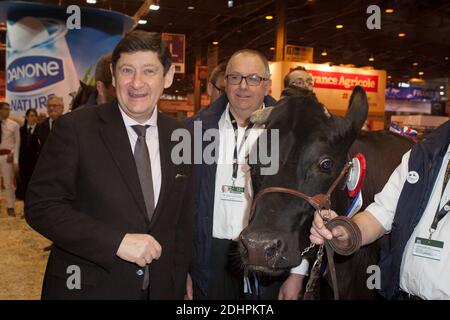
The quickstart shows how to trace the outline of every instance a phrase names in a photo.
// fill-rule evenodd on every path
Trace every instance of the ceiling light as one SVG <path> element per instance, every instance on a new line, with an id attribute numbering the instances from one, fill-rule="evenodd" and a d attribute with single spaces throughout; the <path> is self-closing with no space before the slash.
<path id="1" fill-rule="evenodd" d="M 321 54 L 323 56 L 327 56 L 327 53 L 325 49 L 324 49 Z"/>
<path id="2" fill-rule="evenodd" d="M 160 9 L 159 1 L 156 1 L 150 5 L 149 8 L 151 10 L 156 11 Z"/>
<path id="3" fill-rule="evenodd" d="M 275 47 L 270 47 L 270 50 L 273 51 L 275 50 Z"/>
<path id="4" fill-rule="evenodd" d="M 394 13 L 394 9 L 390 8 L 388 8 L 384 11 L 389 14 Z"/>
<path id="5" fill-rule="evenodd" d="M 227 4 L 228 8 L 232 8 L 234 5 L 234 1 L 233 0 L 229 0 L 228 2 L 227 0 Z"/>
<path id="6" fill-rule="evenodd" d="M 444 96 L 445 93 L 442 91 L 440 91 L 440 95 L 443 96 Z"/>
<path id="7" fill-rule="evenodd" d="M 371 55 L 368 60 L 372 62 L 375 61 L 374 57 L 372 56 L 374 55 Z"/>
<path id="8" fill-rule="evenodd" d="M 95 0 L 86 0 L 86 3 L 91 4 L 96 4 L 97 1 Z"/>
<path id="9" fill-rule="evenodd" d="M 390 79 L 393 77 L 390 75 L 389 74 L 387 78 Z"/>
<path id="10" fill-rule="evenodd" d="M 440 86 L 440 89 L 443 90 L 444 88 L 444 86 Z"/>
<path id="11" fill-rule="evenodd" d="M 143 19 L 139 20 L 138 23 L 142 25 L 147 24 L 147 20 Z"/>
<path id="12" fill-rule="evenodd" d="M 195 10 L 195 6 L 191 5 L 188 5 L 187 8 L 189 10 Z"/>
<path id="13" fill-rule="evenodd" d="M 406 35 L 406 33 L 400 32 L 402 33 L 398 33 L 398 37 L 405 37 Z"/>
<path id="14" fill-rule="evenodd" d="M 212 43 L 213 45 L 217 45 L 220 43 L 217 41 L 213 41 Z"/>
<path id="15" fill-rule="evenodd" d="M 337 26 L 336 24 L 336 29 L 342 29 L 344 26 L 342 24 L 338 24 Z"/>
<path id="16" fill-rule="evenodd" d="M 424 75 L 424 72 L 420 71 L 419 73 L 418 71 L 418 75 Z"/>
<path id="17" fill-rule="evenodd" d="M 413 66 L 417 66 L 420 64 L 417 62 L 413 62 L 412 64 Z"/>
<path id="18" fill-rule="evenodd" d="M 443 59 L 448 60 L 450 58 L 447 56 Z"/>
<path id="19" fill-rule="evenodd" d="M 268 20 L 272 20 L 273 18 L 273 16 L 272 15 L 269 15 L 265 16 L 265 19 Z"/>

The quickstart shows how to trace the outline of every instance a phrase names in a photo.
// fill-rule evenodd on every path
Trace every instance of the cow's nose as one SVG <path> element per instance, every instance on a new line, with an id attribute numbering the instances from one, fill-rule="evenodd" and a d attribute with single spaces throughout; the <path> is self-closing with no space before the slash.
<path id="1" fill-rule="evenodd" d="M 245 254 L 249 264 L 251 265 L 275 267 L 280 258 L 285 246 L 283 240 L 279 238 L 270 237 L 266 234 L 256 233 L 247 233 L 243 232 L 240 236 L 240 240 L 244 248 L 243 254 Z"/>

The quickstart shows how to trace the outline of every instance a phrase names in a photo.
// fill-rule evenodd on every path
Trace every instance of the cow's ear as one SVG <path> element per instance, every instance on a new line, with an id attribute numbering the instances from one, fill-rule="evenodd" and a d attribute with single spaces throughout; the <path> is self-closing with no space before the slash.
<path id="1" fill-rule="evenodd" d="M 80 80 L 79 82 L 81 87 L 81 88 L 85 90 L 88 86 L 87 84 Z"/>
<path id="2" fill-rule="evenodd" d="M 364 90 L 361 86 L 355 86 L 351 95 L 348 109 L 346 114 L 346 118 L 352 123 L 352 126 L 358 133 L 362 127 L 367 119 L 368 111 L 368 102 L 366 94 Z"/>
<path id="3" fill-rule="evenodd" d="M 253 112 L 250 118 L 250 122 L 257 126 L 261 126 L 266 123 L 266 122 L 272 111 L 274 107 L 273 106 L 271 107 L 267 107 L 263 109 L 255 110 L 257 111 Z"/>

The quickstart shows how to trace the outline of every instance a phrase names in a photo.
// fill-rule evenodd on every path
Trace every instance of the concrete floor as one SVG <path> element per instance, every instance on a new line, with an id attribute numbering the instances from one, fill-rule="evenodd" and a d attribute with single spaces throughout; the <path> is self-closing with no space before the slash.
<path id="1" fill-rule="evenodd" d="M 48 252 L 42 250 L 51 243 L 50 242 L 30 228 L 24 219 L 20 219 L 23 214 L 23 201 L 16 201 L 16 217 L 11 217 L 7 216 L 5 206 L 4 195 L 0 200 L 0 300 L 19 300 L 40 299 L 42 281 L 48 256 Z"/>

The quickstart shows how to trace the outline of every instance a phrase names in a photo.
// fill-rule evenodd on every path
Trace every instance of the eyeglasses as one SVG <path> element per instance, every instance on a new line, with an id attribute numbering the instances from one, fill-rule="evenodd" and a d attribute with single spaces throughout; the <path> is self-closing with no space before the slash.
<path id="1" fill-rule="evenodd" d="M 211 82 L 210 82 L 215 89 L 219 91 L 220 95 L 221 94 L 226 90 L 223 88 L 218 87 L 216 84 L 215 84 Z"/>
<path id="2" fill-rule="evenodd" d="M 51 109 L 55 108 L 62 107 L 64 106 L 61 104 L 47 104 L 47 108 L 53 108 Z"/>
<path id="3" fill-rule="evenodd" d="M 230 84 L 235 85 L 240 85 L 243 79 L 245 79 L 247 85 L 250 86 L 259 86 L 262 81 L 266 81 L 269 79 L 254 74 L 246 76 L 244 76 L 236 74 L 230 74 L 225 77 Z"/>
<path id="4" fill-rule="evenodd" d="M 310 78 L 305 78 L 307 79 L 301 78 L 297 78 L 291 82 L 290 85 L 294 85 L 295 86 L 305 88 L 314 86 L 313 85 L 313 80 Z"/>

